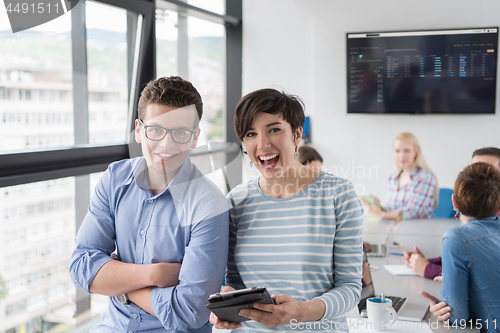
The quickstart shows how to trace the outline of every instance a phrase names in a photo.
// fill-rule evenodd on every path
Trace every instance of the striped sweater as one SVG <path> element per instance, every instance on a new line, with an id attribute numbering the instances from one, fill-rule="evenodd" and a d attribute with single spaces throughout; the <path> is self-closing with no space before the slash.
<path id="1" fill-rule="evenodd" d="M 356 194 L 353 186 L 348 180 L 322 172 L 318 178 L 302 191 L 289 198 L 279 199 L 268 196 L 260 188 L 256 179 L 235 188 L 227 195 L 231 205 L 230 216 L 230 242 L 226 283 L 236 289 L 258 286 L 266 287 L 271 294 L 287 294 L 300 302 L 318 298 L 325 302 L 326 308 L 323 318 L 316 322 L 299 323 L 295 322 L 272 329 L 255 322 L 245 322 L 237 332 L 312 331 L 317 332 L 349 332 L 344 314 L 356 306 L 360 300 L 362 261 L 362 205 Z"/>

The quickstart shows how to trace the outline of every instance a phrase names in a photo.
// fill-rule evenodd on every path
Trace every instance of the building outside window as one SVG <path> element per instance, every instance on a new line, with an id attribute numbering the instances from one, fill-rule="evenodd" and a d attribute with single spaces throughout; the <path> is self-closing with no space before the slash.
<path id="1" fill-rule="evenodd" d="M 18 33 L 11 33 L 6 13 L 0 11 L 0 125 L 0 159 L 5 159 L 16 153 L 34 154 L 40 150 L 72 149 L 82 144 L 101 146 L 126 145 L 132 128 L 134 106 L 129 105 L 135 88 L 133 78 L 135 44 L 132 39 L 136 37 L 131 31 L 131 22 L 140 22 L 139 17 L 126 8 L 132 0 L 123 1 L 124 9 L 89 0 L 85 2 L 85 26 L 77 28 L 86 32 L 86 72 L 85 89 L 76 88 L 74 42 L 71 12 L 40 26 Z M 101 172 L 90 172 L 76 176 L 51 176 L 48 180 L 34 181 L 26 174 L 26 181 L 0 188 L 0 333 L 70 332 L 76 329 L 84 330 L 97 321 L 107 305 L 107 297 L 98 295 L 84 295 L 73 286 L 68 273 L 74 238 L 81 220 L 80 212 L 85 211 Z M 168 1 L 157 1 L 155 24 L 156 36 L 156 55 L 148 55 L 156 61 L 156 76 L 179 75 L 193 82 L 202 96 L 205 107 L 199 146 L 215 141 L 226 142 L 226 28 L 224 23 L 197 16 L 191 16 L 168 5 Z M 203 1 L 188 0 L 187 4 L 224 15 L 225 0 Z M 227 191 L 220 171 L 208 175 L 222 190 Z M 79 128 L 78 119 L 86 119 L 87 139 L 74 130 Z M 82 298 L 90 305 L 81 309 Z M 84 109 L 78 102 L 83 99 L 87 105 Z M 81 193 L 87 193 L 85 200 L 81 200 Z"/>

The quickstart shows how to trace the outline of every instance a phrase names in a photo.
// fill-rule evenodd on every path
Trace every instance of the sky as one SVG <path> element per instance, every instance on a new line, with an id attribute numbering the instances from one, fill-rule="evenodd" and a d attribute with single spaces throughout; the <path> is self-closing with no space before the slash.
<path id="1" fill-rule="evenodd" d="M 105 5 L 87 1 L 86 11 L 87 17 L 87 28 L 97 28 L 111 31 L 122 32 L 126 32 L 126 20 L 125 11 Z M 221 25 L 190 17 L 188 23 L 190 36 L 222 36 L 225 28 Z M 25 32 L 35 31 L 49 33 L 58 33 L 71 31 L 71 15 L 69 11 L 68 13 L 46 23 L 28 30 Z M 175 40 L 177 35 L 175 27 L 177 21 L 177 17 L 171 12 L 164 18 L 164 22 L 158 22 L 157 29 L 157 38 L 164 39 Z M 205 9 L 220 13 L 223 11 L 224 0 L 189 0 L 189 4 L 202 6 Z M 11 30 L 10 24 L 5 7 L 4 0 L 0 0 L 0 31 Z"/>

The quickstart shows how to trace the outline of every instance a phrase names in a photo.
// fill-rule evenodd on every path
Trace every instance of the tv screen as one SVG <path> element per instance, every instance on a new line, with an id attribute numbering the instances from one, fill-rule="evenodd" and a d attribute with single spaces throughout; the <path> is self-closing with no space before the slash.
<path id="1" fill-rule="evenodd" d="M 420 114 L 447 113 L 470 114 L 495 114 L 498 27 L 485 28 L 387 32 L 347 33 L 347 105 L 348 113 L 397 113 Z"/>

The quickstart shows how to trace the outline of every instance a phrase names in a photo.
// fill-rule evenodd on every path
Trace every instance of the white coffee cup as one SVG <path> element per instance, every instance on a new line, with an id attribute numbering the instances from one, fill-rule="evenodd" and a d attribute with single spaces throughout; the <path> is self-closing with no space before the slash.
<path id="1" fill-rule="evenodd" d="M 397 320 L 397 315 L 395 311 L 392 306 L 392 301 L 389 299 L 384 299 L 384 303 L 382 303 L 382 299 L 378 297 L 367 299 L 368 328 L 373 329 L 376 331 L 386 331 L 388 326 L 392 326 Z M 390 319 L 392 313 L 393 319 Z"/>

